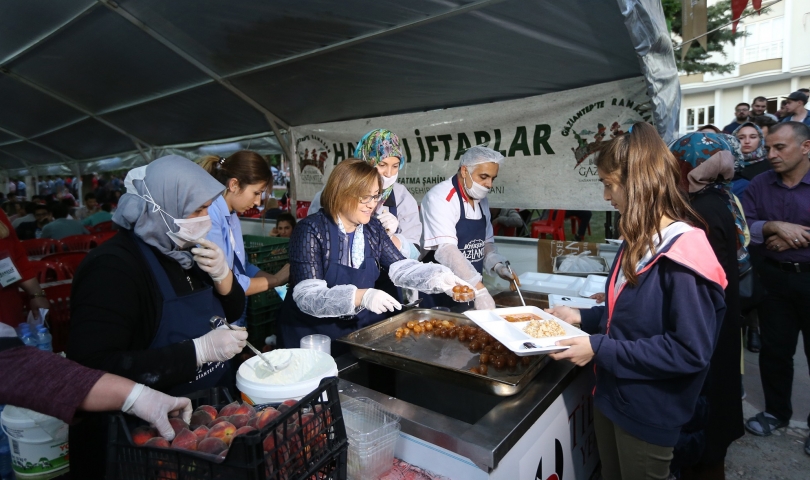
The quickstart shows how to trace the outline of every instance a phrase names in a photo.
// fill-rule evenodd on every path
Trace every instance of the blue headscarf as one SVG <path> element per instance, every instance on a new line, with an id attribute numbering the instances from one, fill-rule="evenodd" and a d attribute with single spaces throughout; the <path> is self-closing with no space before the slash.
<path id="1" fill-rule="evenodd" d="M 376 129 L 365 134 L 357 145 L 354 153 L 354 157 L 365 161 L 375 167 L 383 160 L 390 157 L 395 157 L 400 159 L 400 169 L 403 167 L 405 158 L 400 143 L 398 136 L 389 130 L 385 129 Z M 381 192 L 380 205 L 390 196 L 393 186 L 392 185 Z"/>

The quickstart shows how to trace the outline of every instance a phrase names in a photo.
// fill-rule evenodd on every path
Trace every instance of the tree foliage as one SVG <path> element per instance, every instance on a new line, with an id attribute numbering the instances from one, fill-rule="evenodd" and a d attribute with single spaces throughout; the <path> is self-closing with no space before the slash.
<path id="1" fill-rule="evenodd" d="M 727 45 L 735 45 L 736 41 L 744 37 L 745 33 L 739 28 L 734 34 L 730 25 L 707 35 L 707 44 L 708 52 L 704 51 L 697 41 L 693 42 L 683 62 L 681 58 L 680 48 L 674 51 L 678 71 L 688 74 L 711 73 L 723 74 L 732 72 L 736 64 L 729 60 L 724 50 Z M 668 22 L 674 45 L 679 45 L 683 39 L 681 35 L 682 25 L 681 0 L 663 0 L 662 4 L 665 17 Z M 730 0 L 722 0 L 707 8 L 707 31 L 711 31 L 731 22 L 731 13 Z M 749 8 L 742 13 L 745 15 L 753 11 Z M 711 55 L 716 53 L 720 55 Z"/>

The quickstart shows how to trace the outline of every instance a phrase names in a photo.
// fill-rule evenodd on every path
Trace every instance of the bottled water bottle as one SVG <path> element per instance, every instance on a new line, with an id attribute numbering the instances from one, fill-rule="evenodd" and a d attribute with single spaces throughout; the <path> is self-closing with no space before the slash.
<path id="1" fill-rule="evenodd" d="M 37 346 L 40 350 L 52 352 L 53 351 L 52 342 L 52 336 L 45 325 L 39 325 L 37 328 Z"/>
<path id="2" fill-rule="evenodd" d="M 12 462 L 9 441 L 4 432 L 0 428 L 0 480 L 14 480 L 14 474 L 12 468 Z M 0 405 L 0 412 L 2 412 L 4 405 Z"/>
<path id="3" fill-rule="evenodd" d="M 27 324 L 22 327 L 21 332 L 21 339 L 26 346 L 38 347 L 38 343 L 37 339 L 32 333 L 29 326 Z"/>

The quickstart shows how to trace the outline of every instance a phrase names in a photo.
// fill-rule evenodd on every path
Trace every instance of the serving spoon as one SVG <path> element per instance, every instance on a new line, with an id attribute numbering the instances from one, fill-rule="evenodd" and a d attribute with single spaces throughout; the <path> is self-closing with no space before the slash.
<path id="1" fill-rule="evenodd" d="M 291 353 L 287 352 L 286 358 L 279 363 L 275 365 L 257 349 L 250 342 L 246 341 L 247 346 L 264 362 L 262 363 L 257 363 L 253 368 L 256 375 L 259 379 L 263 379 L 273 374 L 286 368 L 289 366 L 291 359 Z M 214 316 L 209 320 L 213 331 L 223 325 L 232 330 L 242 330 L 228 323 L 224 317 Z"/>

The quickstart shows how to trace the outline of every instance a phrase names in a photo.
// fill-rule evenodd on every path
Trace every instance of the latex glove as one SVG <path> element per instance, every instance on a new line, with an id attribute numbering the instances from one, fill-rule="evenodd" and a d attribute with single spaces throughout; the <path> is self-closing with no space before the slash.
<path id="1" fill-rule="evenodd" d="M 394 215 L 389 212 L 384 212 L 377 214 L 377 218 L 382 224 L 388 235 L 390 236 L 397 232 L 399 227 L 399 223 L 398 219 Z"/>
<path id="2" fill-rule="evenodd" d="M 449 272 L 444 272 L 439 276 L 437 286 L 439 288 L 446 294 L 452 297 L 453 295 L 453 288 L 458 285 L 466 286 L 472 288 L 473 286 L 451 272 L 447 271 Z"/>
<path id="3" fill-rule="evenodd" d="M 361 300 L 361 306 L 377 314 L 380 314 L 384 312 L 392 312 L 401 309 L 401 305 L 397 300 L 387 293 L 381 290 L 371 288 L 366 291 Z"/>
<path id="4" fill-rule="evenodd" d="M 198 247 L 192 248 L 191 251 L 194 260 L 202 270 L 208 273 L 215 282 L 220 282 L 226 278 L 230 272 L 223 251 L 214 243 L 205 239 L 200 239 L 197 241 L 202 248 Z"/>
<path id="5" fill-rule="evenodd" d="M 175 434 L 173 429 L 168 420 L 169 414 L 174 412 L 179 414 L 187 424 L 190 420 L 192 412 L 190 399 L 182 397 L 173 397 L 162 393 L 140 384 L 136 384 L 125 401 L 121 410 L 126 413 L 134 415 L 150 423 L 159 431 L 160 435 L 170 441 L 174 438 Z"/>
<path id="6" fill-rule="evenodd" d="M 497 263 L 493 269 L 495 273 L 503 279 L 510 282 L 510 290 L 515 291 L 517 290 L 516 286 L 520 286 L 520 281 L 518 277 L 514 272 L 510 273 L 509 267 L 503 263 Z"/>
<path id="7" fill-rule="evenodd" d="M 226 329 L 216 329 L 200 337 L 193 340 L 196 351 L 198 366 L 208 362 L 223 362 L 230 359 L 242 351 L 246 345 L 246 341 L 248 337 L 248 333 L 245 329 L 236 330 Z"/>
<path id="8" fill-rule="evenodd" d="M 475 291 L 474 306 L 476 310 L 488 310 L 495 309 L 496 305 L 493 298 L 488 292 L 486 288 L 484 288 Z"/>

